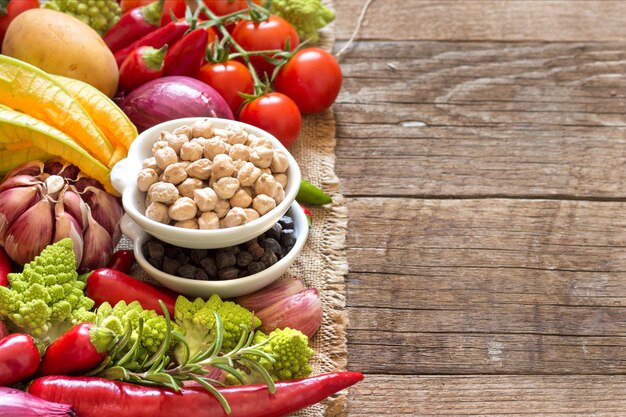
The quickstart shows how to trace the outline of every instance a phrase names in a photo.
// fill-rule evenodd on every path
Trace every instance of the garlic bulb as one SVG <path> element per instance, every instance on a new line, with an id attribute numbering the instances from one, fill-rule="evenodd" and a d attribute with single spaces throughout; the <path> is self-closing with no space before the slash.
<path id="1" fill-rule="evenodd" d="M 67 237 L 73 240 L 77 263 L 79 270 L 88 270 L 106 266 L 110 259 L 114 248 L 121 236 L 119 223 L 123 213 L 119 200 L 106 192 L 98 182 L 82 174 L 77 167 L 61 160 L 56 159 L 45 163 L 38 161 L 31 161 L 16 168 L 7 174 L 0 186 L 0 243 L 13 261 L 22 265 L 31 261 L 45 246 Z"/>

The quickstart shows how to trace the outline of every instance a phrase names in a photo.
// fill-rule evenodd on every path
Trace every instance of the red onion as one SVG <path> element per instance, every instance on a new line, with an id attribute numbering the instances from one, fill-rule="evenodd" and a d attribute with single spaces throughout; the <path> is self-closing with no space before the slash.
<path id="1" fill-rule="evenodd" d="M 134 90 L 120 100 L 118 104 L 134 124 L 140 132 L 160 123 L 175 119 L 189 117 L 217 117 L 229 119 L 233 119 L 233 114 L 223 97 L 215 89 L 200 81 L 186 76 L 168 76 L 147 82 Z"/>
<path id="2" fill-rule="evenodd" d="M 76 416 L 70 405 L 59 404 L 47 401 L 22 391 L 12 388 L 4 387 L 0 387 L 0 416 L 7 417 L 61 417 Z"/>

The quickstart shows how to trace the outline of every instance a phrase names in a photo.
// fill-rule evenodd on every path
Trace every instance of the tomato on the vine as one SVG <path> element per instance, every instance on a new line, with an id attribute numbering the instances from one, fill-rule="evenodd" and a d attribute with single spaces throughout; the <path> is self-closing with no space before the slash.
<path id="1" fill-rule="evenodd" d="M 279 71 L 274 81 L 275 89 L 291 98 L 298 106 L 302 113 L 309 114 L 322 112 L 333 104 L 340 90 L 342 82 L 342 73 L 339 65 L 333 55 L 319 48 L 306 48 L 297 52 Z"/>
<path id="2" fill-rule="evenodd" d="M 185 17 L 186 8 L 186 4 L 185 0 L 164 0 L 163 7 L 161 17 L 161 26 L 164 26 L 172 21 L 171 14 L 180 19 Z"/>
<path id="3" fill-rule="evenodd" d="M 246 66 L 237 61 L 230 60 L 223 63 L 207 63 L 200 68 L 197 78 L 215 89 L 225 100 L 235 115 L 245 99 L 237 93 L 253 94 L 254 83 L 252 75 Z"/>
<path id="4" fill-rule="evenodd" d="M 0 47 L 1 47 L 4 36 L 9 25 L 16 16 L 27 10 L 40 7 L 39 0 L 10 0 L 7 5 L 6 2 L 0 2 Z"/>
<path id="5" fill-rule="evenodd" d="M 242 20 L 238 22 L 231 34 L 234 40 L 246 51 L 256 51 L 285 49 L 289 38 L 289 50 L 292 50 L 298 46 L 300 41 L 297 33 L 294 27 L 284 19 L 278 16 L 270 15 L 268 19 L 264 21 L 256 22 L 248 20 Z M 251 55 L 250 61 L 261 78 L 265 72 L 270 77 L 275 66 L 268 62 L 260 55 Z"/>
<path id="6" fill-rule="evenodd" d="M 214 13 L 219 16 L 233 13 L 248 8 L 247 0 L 204 0 L 204 4 Z M 260 4 L 260 0 L 252 0 L 252 2 L 258 5 Z"/>
<path id="7" fill-rule="evenodd" d="M 291 146 L 297 139 L 300 132 L 302 120 L 300 112 L 296 104 L 288 97 L 283 94 L 275 92 L 272 92 L 261 96 L 245 104 L 240 111 L 238 119 L 242 122 L 247 123 L 260 128 L 268 132 L 274 136 L 286 147 Z"/>

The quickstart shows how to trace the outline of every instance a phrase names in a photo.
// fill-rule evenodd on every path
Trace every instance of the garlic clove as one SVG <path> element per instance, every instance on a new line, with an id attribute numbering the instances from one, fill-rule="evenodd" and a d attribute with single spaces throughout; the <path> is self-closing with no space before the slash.
<path id="1" fill-rule="evenodd" d="M 73 183 L 73 185 L 78 192 L 82 193 L 86 188 L 92 186 L 104 190 L 104 188 L 100 182 L 90 177 L 86 176 L 82 173 L 80 173 L 77 178 Z"/>
<path id="2" fill-rule="evenodd" d="M 5 180 L 1 185 L 0 183 L 0 192 L 13 188 L 30 186 L 39 184 L 43 183 L 40 180 L 30 175 L 17 175 Z"/>
<path id="3" fill-rule="evenodd" d="M 34 160 L 35 161 L 30 161 L 20 165 L 9 171 L 4 177 L 5 180 L 15 176 L 20 175 L 38 176 L 43 172 L 44 164 L 42 161 Z"/>
<path id="4" fill-rule="evenodd" d="M 4 248 L 10 258 L 18 264 L 23 265 L 33 260 L 50 243 L 53 236 L 53 220 L 54 220 L 52 203 L 49 198 L 45 197 L 37 202 L 12 222 L 8 229 L 4 244 Z"/>
<path id="5" fill-rule="evenodd" d="M 292 276 L 277 280 L 265 287 L 255 292 L 245 295 L 237 297 L 236 302 L 247 309 L 254 312 L 259 311 L 278 301 L 303 291 L 305 287 L 301 280 L 295 276 Z"/>
<path id="6" fill-rule="evenodd" d="M 64 206 L 64 210 L 72 216 L 80 225 L 81 229 L 87 228 L 87 216 L 88 206 L 74 190 L 73 187 L 69 187 L 63 194 L 62 199 Z"/>
<path id="7" fill-rule="evenodd" d="M 118 199 L 100 188 L 89 186 L 83 192 L 82 197 L 89 207 L 93 217 L 109 234 L 112 238 L 112 243 L 117 244 L 121 236 L 120 222 L 123 214 L 123 211 Z"/>
<path id="8" fill-rule="evenodd" d="M 26 187 L 17 187 L 8 189 L 0 193 L 0 245 L 4 245 L 10 224 L 17 218 L 27 211 L 30 207 L 41 199 L 40 186 L 36 185 Z"/>
<path id="9" fill-rule="evenodd" d="M 113 250 L 113 243 L 111 237 L 107 231 L 93 218 L 91 210 L 88 207 L 87 214 L 87 227 L 83 234 L 83 243 L 84 243 L 82 260 L 80 266 L 80 270 L 91 270 L 106 266 L 109 262 L 111 258 Z"/>
<path id="10" fill-rule="evenodd" d="M 55 203 L 55 231 L 52 242 L 56 242 L 67 237 L 71 238 L 74 244 L 73 247 L 76 259 L 76 264 L 80 266 L 83 254 L 83 227 L 81 223 L 69 213 L 65 209 L 64 202 L 60 200 Z"/>
<path id="11" fill-rule="evenodd" d="M 298 330 L 310 338 L 315 334 L 321 325 L 322 319 L 322 303 L 316 288 L 310 288 L 276 302 L 269 306 L 257 312 L 256 315 L 262 322 L 260 330 L 267 334 L 278 328 L 281 329 L 287 327 Z"/>
<path id="12" fill-rule="evenodd" d="M 60 159 L 53 159 L 45 163 L 43 170 L 47 173 L 51 175 L 58 175 L 64 178 L 73 180 L 77 179 L 80 169 L 76 166 L 64 160 Z"/>
<path id="13" fill-rule="evenodd" d="M 64 178 L 58 175 L 51 175 L 45 179 L 44 183 L 45 187 L 45 191 L 51 198 L 56 200 L 59 194 L 66 186 L 66 182 Z"/>

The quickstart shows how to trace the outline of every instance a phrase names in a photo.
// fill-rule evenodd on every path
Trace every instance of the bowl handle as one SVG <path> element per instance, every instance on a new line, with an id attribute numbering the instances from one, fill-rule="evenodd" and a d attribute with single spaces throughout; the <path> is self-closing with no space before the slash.
<path id="1" fill-rule="evenodd" d="M 121 227 L 122 233 L 128 237 L 131 241 L 135 242 L 145 233 L 143 229 L 128 216 L 128 214 L 124 214 L 121 220 Z"/>
<path id="2" fill-rule="evenodd" d="M 129 162 L 128 158 L 124 158 L 115 164 L 111 170 L 110 175 L 111 182 L 114 187 L 121 195 L 125 189 L 128 185 L 129 181 L 128 174 L 126 171 L 126 166 Z"/>

